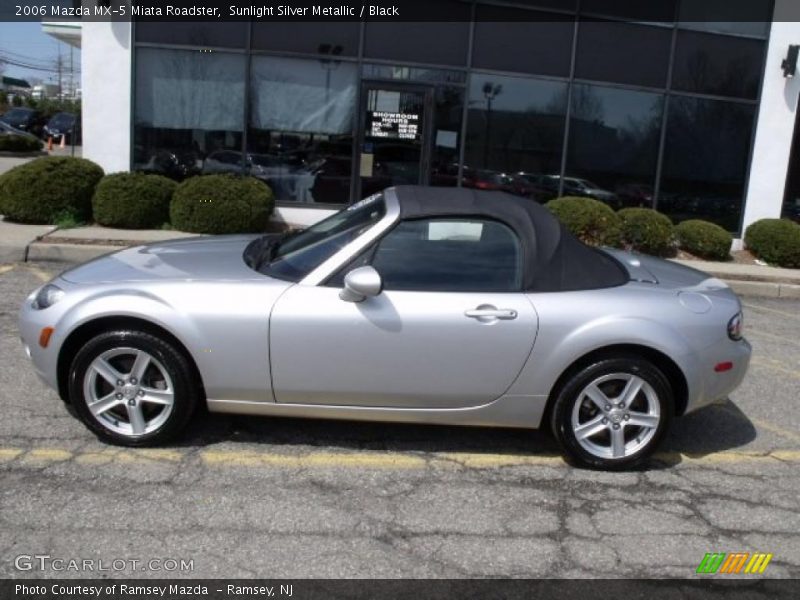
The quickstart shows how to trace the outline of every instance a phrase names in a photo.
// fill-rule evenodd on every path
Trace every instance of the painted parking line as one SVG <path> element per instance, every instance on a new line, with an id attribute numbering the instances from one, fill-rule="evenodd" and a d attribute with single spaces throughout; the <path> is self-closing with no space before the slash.
<path id="1" fill-rule="evenodd" d="M 752 309 L 758 311 L 763 311 L 780 315 L 787 318 L 800 321 L 800 317 L 796 314 L 772 308 L 755 305 L 751 304 L 743 303 L 744 308 Z"/>
<path id="2" fill-rule="evenodd" d="M 225 468 L 234 467 L 288 469 L 352 469 L 373 470 L 480 469 L 491 469 L 507 467 L 567 467 L 561 456 L 549 454 L 532 455 L 447 452 L 424 454 L 426 455 L 395 452 L 315 452 L 299 455 L 250 450 L 199 450 L 101 448 L 94 450 L 73 450 L 55 447 L 22 448 L 12 447 L 0 447 L 0 464 L 38 467 L 71 461 L 80 465 L 179 464 L 198 460 L 207 467 Z M 795 463 L 800 462 L 800 450 L 787 449 L 764 452 L 731 450 L 706 454 L 700 453 L 662 452 L 655 455 L 656 460 L 670 464 L 685 464 L 691 466 L 758 463 L 764 464 Z"/>
<path id="3" fill-rule="evenodd" d="M 27 266 L 27 270 L 37 277 L 40 281 L 45 282 L 49 282 L 53 278 L 53 274 L 31 265 Z"/>
<path id="4" fill-rule="evenodd" d="M 750 338 L 753 337 L 757 339 L 761 337 L 765 338 L 769 340 L 774 340 L 782 342 L 796 345 L 800 346 L 800 341 L 790 338 L 768 333 L 761 331 L 756 331 L 750 330 L 746 333 L 746 337 Z"/>
<path id="5" fill-rule="evenodd" d="M 768 369 L 782 374 L 789 377 L 800 380 L 800 370 L 795 370 L 781 365 L 784 363 L 773 364 L 778 361 L 754 358 L 750 360 L 753 366 Z"/>

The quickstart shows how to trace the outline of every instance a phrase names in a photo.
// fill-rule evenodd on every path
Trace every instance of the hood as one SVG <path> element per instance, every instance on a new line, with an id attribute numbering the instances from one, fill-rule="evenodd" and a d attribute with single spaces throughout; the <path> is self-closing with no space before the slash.
<path id="1" fill-rule="evenodd" d="M 79 284 L 164 280 L 183 281 L 208 281 L 261 279 L 265 277 L 246 266 L 243 257 L 244 248 L 257 236 L 257 234 L 202 237 L 169 241 L 128 248 L 99 258 L 65 272 L 61 276 L 64 280 Z"/>
<path id="2" fill-rule="evenodd" d="M 647 283 L 657 284 L 666 288 L 683 290 L 692 289 L 696 291 L 710 291 L 728 288 L 727 284 L 702 271 L 667 260 L 645 255 L 607 248 L 603 248 L 603 251 L 615 258 L 625 266 L 629 273 L 632 280 Z"/>

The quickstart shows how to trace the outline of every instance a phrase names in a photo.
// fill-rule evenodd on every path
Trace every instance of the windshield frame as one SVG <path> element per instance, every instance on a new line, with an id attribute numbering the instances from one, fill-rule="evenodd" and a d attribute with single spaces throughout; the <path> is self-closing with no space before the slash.
<path id="1" fill-rule="evenodd" d="M 393 203 L 388 200 L 386 192 L 382 192 L 356 203 L 341 211 L 337 212 L 304 230 L 290 234 L 278 243 L 274 252 L 268 261 L 258 269 L 264 275 L 278 279 L 296 282 L 306 285 L 319 285 L 327 276 L 322 273 L 333 272 L 360 248 L 364 247 L 377 237 L 395 221 L 399 215 L 399 206 L 395 198 Z M 349 230 L 340 231 L 330 236 L 324 235 L 296 248 L 292 248 L 289 253 L 281 253 L 281 247 L 284 243 L 298 240 L 303 234 L 315 229 L 324 228 L 330 220 L 341 217 L 342 213 L 353 212 L 373 202 L 382 202 L 384 206 L 382 216 L 326 258 L 309 271 L 298 276 L 289 276 L 274 269 L 276 263 L 299 252 L 311 250 L 327 240 L 346 234 Z"/>

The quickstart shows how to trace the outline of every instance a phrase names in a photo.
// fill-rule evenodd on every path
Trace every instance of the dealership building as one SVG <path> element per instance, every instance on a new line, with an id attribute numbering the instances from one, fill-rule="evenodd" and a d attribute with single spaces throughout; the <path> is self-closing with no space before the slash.
<path id="1" fill-rule="evenodd" d="M 796 77 L 790 47 L 800 43 L 800 24 L 783 17 L 797 0 L 747 0 L 749 19 L 709 20 L 711 12 L 731 4 L 726 0 L 650 0 L 646 2 L 599 0 L 512 0 L 500 3 L 449 0 L 434 3 L 448 12 L 450 21 L 426 22 L 93 22 L 82 22 L 83 153 L 109 172 L 132 170 L 159 172 L 178 179 L 199 173 L 247 173 L 268 182 L 277 199 L 276 217 L 292 224 L 308 224 L 383 187 L 407 183 L 499 189 L 543 202 L 559 195 L 591 196 L 613 206 L 652 206 L 678 221 L 693 218 L 710 220 L 737 234 L 760 217 L 800 216 L 800 134 L 795 134 L 800 77 Z"/>

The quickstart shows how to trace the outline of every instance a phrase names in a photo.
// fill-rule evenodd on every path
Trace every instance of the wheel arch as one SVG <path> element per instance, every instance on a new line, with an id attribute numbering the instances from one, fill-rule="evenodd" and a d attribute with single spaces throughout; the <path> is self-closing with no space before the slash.
<path id="1" fill-rule="evenodd" d="M 637 344 L 615 344 L 593 350 L 585 354 L 574 361 L 559 375 L 548 396 L 547 405 L 541 423 L 549 423 L 553 405 L 560 392 L 574 374 L 589 365 L 603 359 L 628 355 L 643 358 L 650 361 L 663 372 L 669 383 L 673 392 L 675 407 L 675 415 L 680 416 L 685 412 L 688 402 L 688 382 L 686 376 L 680 367 L 668 356 L 660 351 L 648 346 Z"/>
<path id="2" fill-rule="evenodd" d="M 205 388 L 201 374 L 194 358 L 185 345 L 173 334 L 163 327 L 145 319 L 131 316 L 103 316 L 86 322 L 82 324 L 69 334 L 61 346 L 57 361 L 57 374 L 58 392 L 61 398 L 65 403 L 69 403 L 69 369 L 73 359 L 80 348 L 92 338 L 100 333 L 116 329 L 135 329 L 160 337 L 171 344 L 185 356 L 199 384 L 203 402 L 205 399 Z"/>

